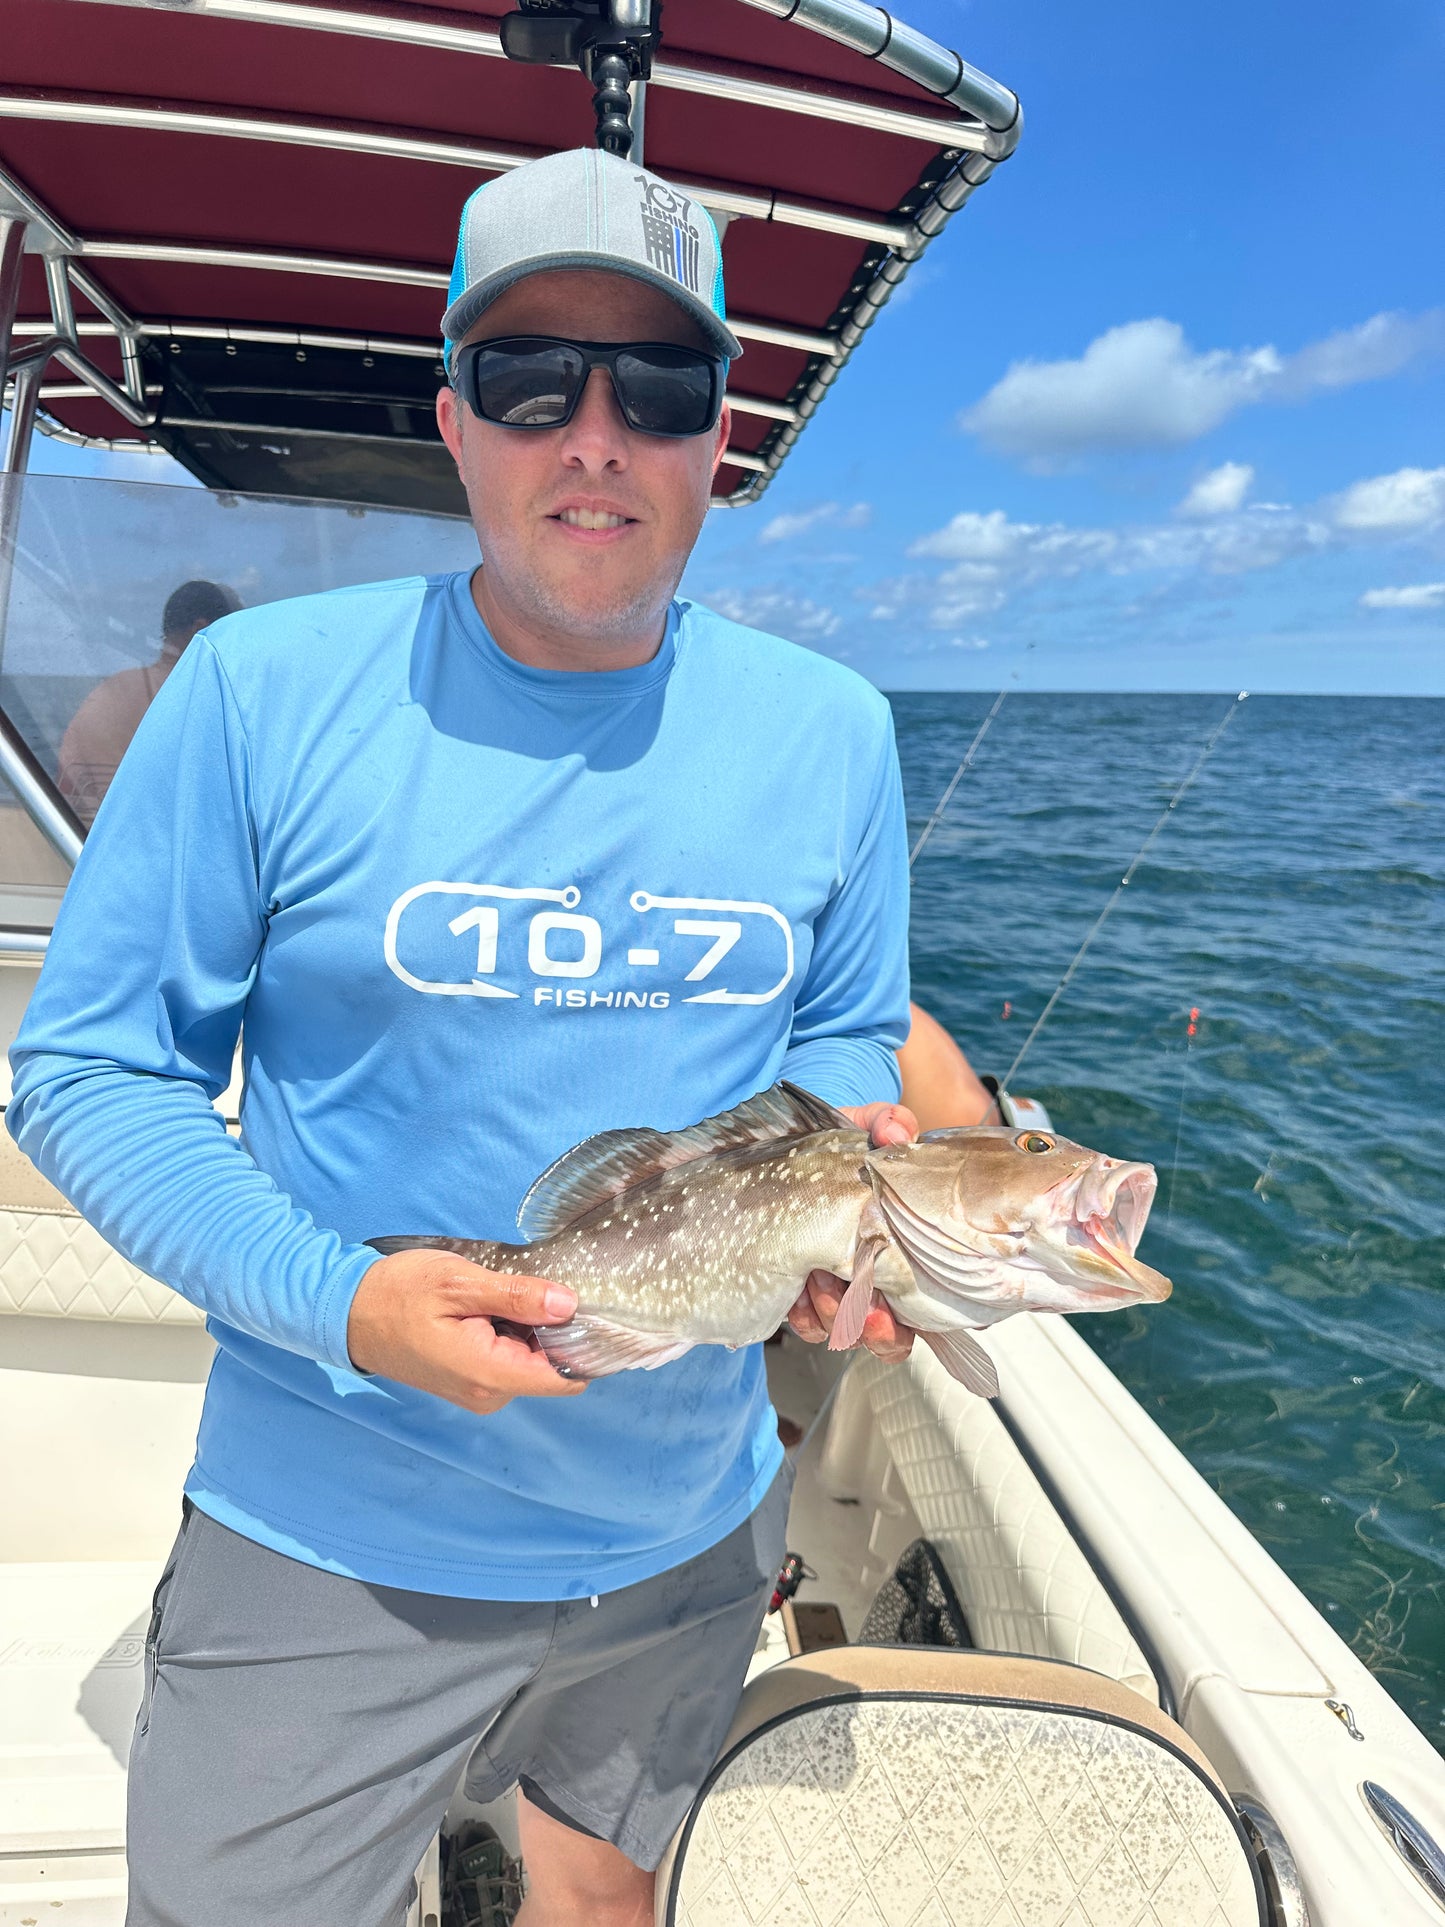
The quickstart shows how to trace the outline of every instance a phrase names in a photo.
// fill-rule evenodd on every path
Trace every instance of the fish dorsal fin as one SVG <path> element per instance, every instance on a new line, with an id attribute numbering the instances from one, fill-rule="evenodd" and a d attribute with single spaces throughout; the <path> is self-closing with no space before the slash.
<path id="1" fill-rule="evenodd" d="M 820 1131 L 852 1128 L 847 1118 L 819 1098 L 783 1081 L 723 1113 L 675 1133 L 645 1128 L 612 1130 L 589 1137 L 559 1158 L 533 1183 L 518 1212 L 517 1225 L 528 1242 L 535 1242 L 568 1227 L 587 1212 L 636 1185 L 676 1167 L 714 1153 L 803 1136 Z"/>

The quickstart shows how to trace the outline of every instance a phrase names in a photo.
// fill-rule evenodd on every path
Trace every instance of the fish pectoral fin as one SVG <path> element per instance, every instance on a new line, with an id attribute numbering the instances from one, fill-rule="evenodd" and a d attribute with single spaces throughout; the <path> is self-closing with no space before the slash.
<path id="1" fill-rule="evenodd" d="M 691 1350 L 693 1341 L 668 1333 L 646 1333 L 587 1314 L 560 1326 L 536 1326 L 534 1335 L 541 1350 L 563 1377 L 591 1380 L 631 1369 L 654 1370 Z"/>
<path id="2" fill-rule="evenodd" d="M 855 1248 L 851 1281 L 837 1312 L 828 1343 L 829 1349 L 834 1351 L 850 1349 L 861 1341 L 867 1316 L 873 1302 L 875 1270 L 878 1257 L 890 1241 L 886 1234 L 865 1231 L 860 1234 Z"/>
<path id="3" fill-rule="evenodd" d="M 966 1331 L 955 1330 L 943 1332 L 924 1331 L 919 1334 L 933 1351 L 949 1375 L 971 1392 L 989 1399 L 999 1396 L 1000 1386 L 995 1365 L 979 1341 Z"/>
<path id="4" fill-rule="evenodd" d="M 855 1264 L 854 1274 L 838 1310 L 828 1341 L 828 1349 L 835 1351 L 851 1349 L 860 1341 L 868 1313 L 873 1302 L 872 1268 L 871 1263 L 866 1270 L 860 1265 Z"/>

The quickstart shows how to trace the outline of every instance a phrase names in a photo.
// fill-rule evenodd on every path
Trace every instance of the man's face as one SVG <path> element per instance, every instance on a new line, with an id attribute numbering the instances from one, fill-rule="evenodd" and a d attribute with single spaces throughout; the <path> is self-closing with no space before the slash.
<path id="1" fill-rule="evenodd" d="M 707 512 L 712 479 L 727 443 L 729 417 L 725 406 L 715 432 L 672 440 L 634 432 L 625 424 L 606 370 L 594 370 L 570 423 L 555 429 L 515 429 L 480 420 L 449 388 L 438 395 L 438 424 L 462 476 L 483 557 L 484 602 L 528 631 L 571 643 L 656 646 L 666 611 Z M 499 297 L 465 339 L 469 341 L 530 334 L 609 343 L 655 341 L 704 348 L 702 336 L 685 312 L 660 291 L 621 275 L 597 271 L 553 271 L 532 275 Z"/>

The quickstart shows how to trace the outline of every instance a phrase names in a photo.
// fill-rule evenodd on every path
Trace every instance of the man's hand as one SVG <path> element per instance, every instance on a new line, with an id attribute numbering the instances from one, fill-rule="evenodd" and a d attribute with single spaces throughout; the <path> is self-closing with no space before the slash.
<path id="1" fill-rule="evenodd" d="M 803 1290 L 789 1314 L 788 1323 L 797 1336 L 810 1343 L 824 1343 L 828 1338 L 847 1286 L 833 1274 L 818 1269 L 810 1274 Z M 909 1143 L 918 1136 L 918 1122 L 911 1111 L 900 1105 L 880 1102 L 858 1108 L 844 1108 L 843 1114 L 859 1128 L 868 1130 L 874 1145 Z M 881 1302 L 874 1304 L 867 1314 L 862 1341 L 865 1348 L 887 1362 L 900 1362 L 910 1355 L 915 1335 L 912 1328 L 898 1321 L 889 1307 Z"/>
<path id="2" fill-rule="evenodd" d="M 901 1104 L 880 1101 L 861 1107 L 841 1107 L 842 1114 L 858 1128 L 867 1130 L 874 1145 L 881 1146 L 910 1143 L 919 1136 L 919 1123 L 913 1112 Z"/>
<path id="3" fill-rule="evenodd" d="M 585 1390 L 584 1382 L 565 1380 L 527 1340 L 496 1329 L 495 1319 L 528 1326 L 565 1324 L 575 1311 L 576 1295 L 569 1288 L 544 1279 L 492 1272 L 445 1251 L 417 1248 L 381 1258 L 364 1275 L 353 1300 L 348 1327 L 348 1350 L 357 1370 L 382 1375 L 432 1394 L 479 1415 L 492 1414 L 517 1396 L 568 1397 Z"/>

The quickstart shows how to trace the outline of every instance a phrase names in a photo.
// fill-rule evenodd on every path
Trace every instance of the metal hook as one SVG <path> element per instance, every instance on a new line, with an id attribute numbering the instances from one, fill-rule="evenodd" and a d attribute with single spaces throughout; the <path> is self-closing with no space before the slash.
<path id="1" fill-rule="evenodd" d="M 1365 1736 L 1357 1725 L 1351 1708 L 1348 1704 L 1333 1698 L 1326 1698 L 1323 1703 L 1342 1723 L 1353 1740 L 1363 1741 Z"/>

